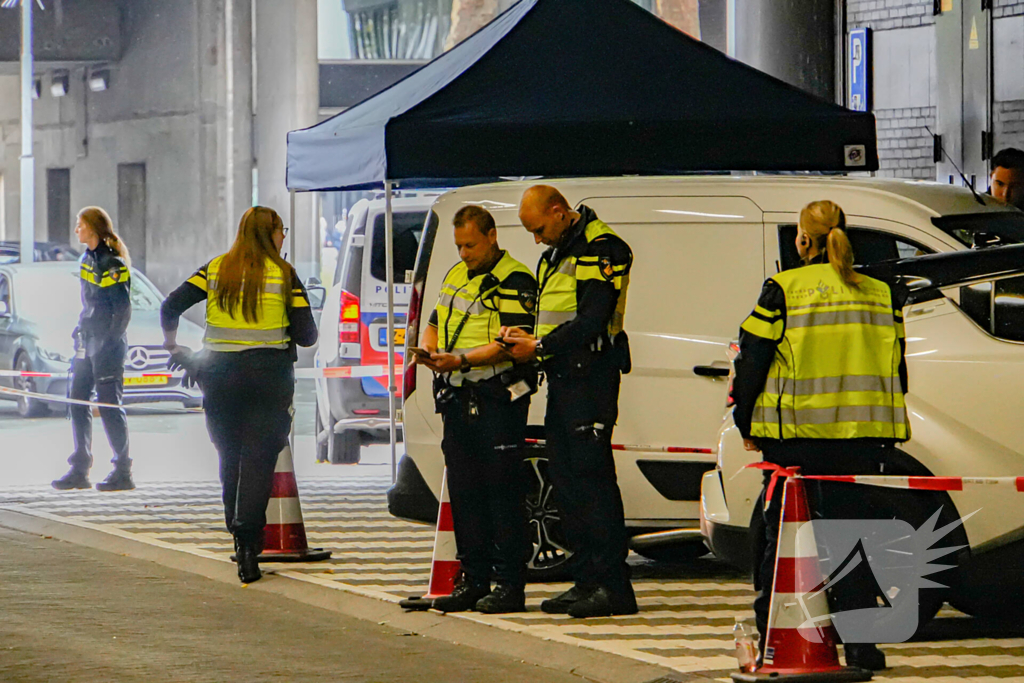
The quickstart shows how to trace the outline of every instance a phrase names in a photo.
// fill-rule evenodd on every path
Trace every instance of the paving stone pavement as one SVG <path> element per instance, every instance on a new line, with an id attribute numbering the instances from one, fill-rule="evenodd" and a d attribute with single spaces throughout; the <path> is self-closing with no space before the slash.
<path id="1" fill-rule="evenodd" d="M 552 640 L 608 652 L 708 678 L 726 679 L 735 666 L 731 630 L 735 617 L 752 617 L 753 590 L 745 576 L 709 558 L 682 565 L 649 562 L 631 555 L 636 593 L 642 611 L 638 615 L 582 620 L 539 612 L 539 602 L 568 588 L 568 583 L 531 584 L 528 588 L 528 613 L 508 616 L 464 615 L 474 620 Z M 331 560 L 316 563 L 264 564 L 266 570 L 392 601 L 424 592 L 429 576 L 434 529 L 392 518 L 387 512 L 385 494 L 389 479 L 360 477 L 300 481 L 299 489 L 309 545 L 334 551 Z M 146 484 L 131 492 L 104 495 L 95 491 L 57 492 L 39 487 L 0 488 L 0 506 L 20 512 L 57 518 L 150 543 L 167 544 L 185 551 L 224 557 L 232 552 L 231 538 L 224 529 L 218 482 Z M 947 681 L 1024 681 L 1024 627 L 986 624 L 947 608 L 911 642 L 883 646 L 891 668 L 875 676 L 878 680 L 939 683 Z"/>

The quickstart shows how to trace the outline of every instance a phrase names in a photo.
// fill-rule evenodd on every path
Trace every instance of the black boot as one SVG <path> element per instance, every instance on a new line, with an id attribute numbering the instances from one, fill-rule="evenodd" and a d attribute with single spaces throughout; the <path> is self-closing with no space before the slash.
<path id="1" fill-rule="evenodd" d="M 588 598 L 573 603 L 568 609 L 568 614 L 575 618 L 605 617 L 615 615 L 623 615 L 636 614 L 638 609 L 634 593 L 631 587 L 626 587 L 614 592 L 603 586 L 593 592 Z"/>
<path id="2" fill-rule="evenodd" d="M 135 487 L 130 471 L 115 469 L 109 474 L 105 480 L 96 484 L 95 488 L 99 491 L 120 491 L 133 490 Z"/>
<path id="3" fill-rule="evenodd" d="M 57 490 L 89 489 L 91 486 L 87 473 L 73 468 L 61 478 L 52 481 L 52 487 Z"/>
<path id="4" fill-rule="evenodd" d="M 546 613 L 553 614 L 567 614 L 570 606 L 579 601 L 587 598 L 597 589 L 593 587 L 583 587 L 576 585 L 567 591 L 553 598 L 545 600 L 541 603 L 541 610 Z"/>
<path id="5" fill-rule="evenodd" d="M 258 563 L 258 553 L 255 547 L 250 544 L 243 544 L 236 541 L 236 559 L 239 579 L 244 584 L 252 583 L 259 580 L 262 576 Z"/>
<path id="6" fill-rule="evenodd" d="M 487 614 L 496 614 L 525 612 L 525 593 L 523 587 L 515 587 L 509 584 L 498 583 L 494 590 L 489 594 L 477 601 L 475 607 L 476 611 Z"/>
<path id="7" fill-rule="evenodd" d="M 444 612 L 460 612 L 474 609 L 478 601 L 490 594 L 490 587 L 486 584 L 475 584 L 467 581 L 457 584 L 449 596 L 440 597 L 433 600 L 431 608 Z"/>
<path id="8" fill-rule="evenodd" d="M 884 653 L 874 644 L 858 644 L 852 643 L 844 645 L 845 657 L 847 666 L 860 668 L 872 671 L 879 671 L 886 668 L 886 659 Z"/>

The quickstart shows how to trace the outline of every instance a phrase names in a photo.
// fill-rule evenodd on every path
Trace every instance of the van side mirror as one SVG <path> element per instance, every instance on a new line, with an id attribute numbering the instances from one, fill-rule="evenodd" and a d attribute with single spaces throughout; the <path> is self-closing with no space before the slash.
<path id="1" fill-rule="evenodd" d="M 972 249 L 979 249 L 998 245 L 1002 243 L 1002 239 L 1001 236 L 995 233 L 978 231 L 973 233 L 972 238 Z"/>
<path id="2" fill-rule="evenodd" d="M 307 281 L 305 286 L 309 297 L 311 308 L 315 310 L 322 310 L 326 299 L 326 289 L 321 283 L 319 279 L 315 277 L 310 277 Z"/>

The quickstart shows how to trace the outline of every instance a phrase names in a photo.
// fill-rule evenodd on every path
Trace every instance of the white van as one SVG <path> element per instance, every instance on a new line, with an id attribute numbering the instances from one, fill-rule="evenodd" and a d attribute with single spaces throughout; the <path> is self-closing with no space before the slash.
<path id="1" fill-rule="evenodd" d="M 574 204 L 585 203 L 631 245 L 635 255 L 625 325 L 630 336 L 633 370 L 622 381 L 619 420 L 613 435 L 617 472 L 633 549 L 649 557 L 686 557 L 705 553 L 699 523 L 701 478 L 716 468 L 730 366 L 728 351 L 766 278 L 793 260 L 795 227 L 800 209 L 812 200 L 831 199 L 846 209 L 852 241 L 860 263 L 969 248 L 971 234 L 1005 233 L 1013 241 L 1024 241 L 1024 215 L 988 199 L 976 199 L 969 190 L 933 183 L 837 177 L 712 176 L 708 177 L 587 179 L 551 181 Z M 458 259 L 449 228 L 455 211 L 468 204 L 479 204 L 492 212 L 499 228 L 499 244 L 522 262 L 536 263 L 542 250 L 517 221 L 518 200 L 530 183 L 504 183 L 464 188 L 447 193 L 434 205 L 417 264 L 407 340 L 417 340 L 420 321 L 429 313 L 444 275 Z M 400 465 L 398 482 L 389 494 L 390 509 L 395 516 L 432 522 L 443 471 L 440 418 L 434 414 L 429 371 L 421 368 L 406 374 L 404 420 L 407 455 Z M 534 445 L 526 455 L 524 473 L 535 485 L 528 503 L 535 530 L 534 576 L 553 573 L 569 556 L 562 546 L 557 511 L 551 505 L 543 449 L 544 391 L 534 399 L 529 420 Z M 1004 449 L 988 471 L 1022 470 L 1024 448 L 996 435 L 1015 423 L 1002 408 L 997 414 L 1006 424 L 989 424 L 996 415 L 970 408 L 970 427 L 979 439 L 999 439 Z M 953 303 L 936 302 L 908 315 L 908 333 L 953 309 Z M 1023 401 L 1016 389 L 1006 392 L 1005 405 L 1020 414 Z M 915 376 L 915 392 L 942 391 L 930 381 Z M 1006 343 L 1003 355 L 1024 361 L 1024 348 Z M 960 451 L 947 451 L 941 457 L 955 460 Z M 957 381 L 971 383 L 970 373 Z"/>
<path id="2" fill-rule="evenodd" d="M 388 366 L 385 212 L 385 200 L 377 198 L 357 202 L 350 211 L 332 283 L 325 283 L 329 290 L 321 316 L 319 345 L 314 361 L 314 367 L 338 367 L 368 365 Z M 389 443 L 387 377 L 316 380 L 317 461 L 336 463 L 358 463 L 362 444 Z M 405 318 L 411 292 L 411 276 L 428 212 L 439 192 L 401 193 L 393 202 L 394 251 L 393 255 L 395 322 L 396 364 L 400 366 L 405 343 Z"/>

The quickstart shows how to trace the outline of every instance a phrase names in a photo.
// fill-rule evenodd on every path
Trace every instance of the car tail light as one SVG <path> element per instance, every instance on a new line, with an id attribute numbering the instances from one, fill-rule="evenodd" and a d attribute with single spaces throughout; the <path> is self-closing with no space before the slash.
<path id="1" fill-rule="evenodd" d="M 418 330 L 422 301 L 422 291 L 425 283 L 422 280 L 414 284 L 411 293 L 406 322 L 406 347 L 418 345 Z M 406 352 L 404 356 L 405 360 L 405 371 L 403 377 L 403 395 L 406 400 L 416 388 L 416 367 L 412 362 L 414 355 Z"/>
<path id="2" fill-rule="evenodd" d="M 341 302 L 339 322 L 339 343 L 359 343 L 359 338 L 360 302 L 358 297 L 346 291 L 342 290 L 341 295 Z"/>
<path id="3" fill-rule="evenodd" d="M 731 367 L 728 382 L 728 389 L 726 405 L 727 408 L 731 408 L 736 404 L 733 395 L 733 386 L 735 374 L 734 367 Z M 728 356 L 731 364 L 739 354 L 740 348 L 737 342 L 730 342 L 728 349 Z"/>

